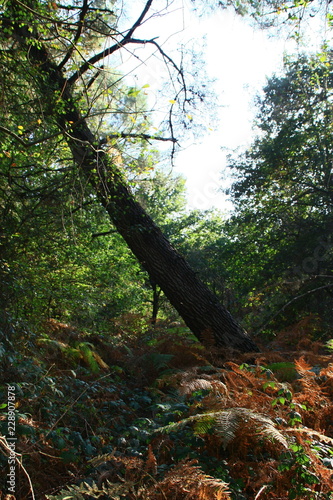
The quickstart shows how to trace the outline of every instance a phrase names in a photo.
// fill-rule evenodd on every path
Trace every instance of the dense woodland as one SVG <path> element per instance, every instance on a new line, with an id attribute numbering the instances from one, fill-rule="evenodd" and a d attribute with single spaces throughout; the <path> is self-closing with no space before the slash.
<path id="1" fill-rule="evenodd" d="M 0 498 L 6 500 L 78 500 L 89 499 L 206 500 L 333 499 L 333 87 L 332 14 L 329 2 L 199 2 L 187 2 L 198 16 L 212 14 L 217 9 L 231 8 L 261 29 L 286 30 L 298 43 L 297 53 L 285 57 L 284 70 L 270 77 L 256 100 L 256 137 L 248 150 L 231 154 L 228 167 L 234 180 L 228 194 L 235 208 L 229 218 L 217 210 L 187 210 L 186 181 L 172 170 L 174 158 L 188 132 L 201 134 L 204 113 L 213 113 L 213 98 L 198 55 L 182 49 L 169 55 L 167 43 L 160 47 L 157 32 L 140 39 L 140 28 L 156 16 L 162 16 L 169 2 L 148 0 L 132 23 L 130 3 L 107 0 L 48 1 L 44 0 L 1 0 L 0 5 L 0 138 Z M 122 53 L 142 46 L 166 67 L 166 82 L 153 107 L 149 98 L 150 82 L 141 87 L 130 86 L 119 68 Z M 311 19 L 322 19 L 323 45 L 311 54 L 302 44 L 303 29 Z"/>

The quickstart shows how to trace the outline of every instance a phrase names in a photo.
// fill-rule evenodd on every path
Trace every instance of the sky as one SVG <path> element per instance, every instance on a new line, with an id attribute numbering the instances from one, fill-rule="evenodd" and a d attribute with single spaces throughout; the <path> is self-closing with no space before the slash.
<path id="1" fill-rule="evenodd" d="M 181 144 L 182 149 L 175 158 L 174 171 L 186 177 L 189 209 L 204 209 L 217 208 L 227 215 L 233 207 L 221 190 L 231 184 L 230 175 L 226 167 L 228 153 L 235 148 L 243 149 L 250 144 L 254 136 L 253 121 L 255 115 L 254 96 L 261 91 L 269 76 L 282 71 L 284 54 L 295 50 L 297 45 L 284 34 L 278 38 L 270 36 L 268 32 L 253 28 L 243 19 L 230 10 L 217 10 L 200 18 L 191 9 L 190 0 L 173 0 L 167 16 L 157 15 L 137 30 L 136 36 L 150 38 L 158 34 L 158 42 L 167 53 L 172 55 L 183 44 L 195 40 L 203 51 L 207 76 L 215 80 L 213 88 L 218 98 L 218 122 L 215 116 L 207 117 L 207 125 L 203 127 L 199 138 L 191 135 Z M 146 90 L 148 99 L 152 102 L 158 99 L 157 92 L 166 76 L 165 70 L 161 62 L 147 52 L 144 45 L 134 49 L 135 59 L 130 52 L 123 54 L 120 69 L 126 68 L 137 85 L 150 85 Z M 133 21 L 137 18 L 145 2 L 135 3 L 137 11 L 130 11 Z M 165 2 L 157 0 L 156 5 L 163 6 Z"/>
<path id="2" fill-rule="evenodd" d="M 264 32 L 252 28 L 232 12 L 221 11 L 201 21 L 197 20 L 199 28 L 206 33 L 206 62 L 208 75 L 216 80 L 214 89 L 218 96 L 221 107 L 219 111 L 219 122 L 216 130 L 207 130 L 201 141 L 189 142 L 185 150 L 179 153 L 175 163 L 175 170 L 186 176 L 187 182 L 189 208 L 207 209 L 215 207 L 228 212 L 232 206 L 220 188 L 230 186 L 230 177 L 226 167 L 228 153 L 236 148 L 243 149 L 250 144 L 253 134 L 253 121 L 255 114 L 254 97 L 265 85 L 267 77 L 282 69 L 283 57 L 287 44 L 285 40 L 270 39 Z"/>

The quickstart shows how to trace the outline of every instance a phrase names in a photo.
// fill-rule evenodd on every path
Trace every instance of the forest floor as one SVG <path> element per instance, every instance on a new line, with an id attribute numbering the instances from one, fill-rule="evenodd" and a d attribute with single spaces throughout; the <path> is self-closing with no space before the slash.
<path id="1" fill-rule="evenodd" d="M 283 499 L 333 499 L 333 354 L 326 344 L 314 339 L 313 318 L 308 317 L 270 339 L 258 341 L 262 353 L 247 355 L 201 345 L 183 325 L 158 324 L 154 329 L 138 327 L 139 319 L 134 317 L 122 320 L 113 335 L 87 334 L 54 320 L 47 321 L 40 332 L 17 340 L 18 350 L 3 357 L 0 426 L 0 466 L 3 472 L 0 481 L 0 498 L 8 500 L 123 499 L 171 500 L 220 499 L 254 500 Z M 9 429 L 15 432 L 15 447 L 12 443 Z M 15 420 L 11 428 L 9 416 L 14 414 Z"/>

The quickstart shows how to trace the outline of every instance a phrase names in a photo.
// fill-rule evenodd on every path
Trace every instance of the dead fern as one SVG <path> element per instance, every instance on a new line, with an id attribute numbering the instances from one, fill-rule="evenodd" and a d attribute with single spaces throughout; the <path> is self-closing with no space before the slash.
<path id="1" fill-rule="evenodd" d="M 124 499 L 135 498 L 132 493 L 133 489 L 133 484 L 129 483 L 120 484 L 118 483 L 114 484 L 107 482 L 99 486 L 95 482 L 91 485 L 86 482 L 84 482 L 79 485 L 74 485 L 68 486 L 55 495 L 48 495 L 45 497 L 49 500 L 76 500 L 99 499 L 103 500 L 112 499 L 117 500 Z"/>
<path id="2" fill-rule="evenodd" d="M 228 395 L 228 387 L 219 379 L 221 375 L 220 370 L 212 374 L 198 373 L 201 369 L 200 367 L 193 367 L 188 370 L 169 374 L 158 380 L 158 386 L 161 387 L 167 385 L 178 389 L 179 393 L 183 395 L 189 395 L 196 391 L 205 390 L 211 390 L 217 393 L 221 393 Z"/>
<path id="3" fill-rule="evenodd" d="M 241 369 L 240 366 L 235 363 L 231 362 L 224 363 L 230 370 L 225 370 L 223 374 L 226 384 L 238 392 L 240 388 L 244 387 L 244 388 L 248 389 L 250 387 L 256 387 L 258 384 L 258 379 L 255 373 L 244 369 Z"/>
<path id="4" fill-rule="evenodd" d="M 188 460 L 180 462 L 165 475 L 164 479 L 146 491 L 144 498 L 154 500 L 231 500 L 229 493 L 228 484 L 221 480 L 205 474 L 201 468 L 197 465 L 197 460 Z"/>
<path id="5" fill-rule="evenodd" d="M 311 371 L 312 366 L 308 363 L 305 360 L 303 356 L 296 360 L 295 361 L 295 367 L 298 374 L 302 377 L 314 377 L 315 375 L 316 374 Z"/>
<path id="6" fill-rule="evenodd" d="M 210 390 L 212 389 L 212 385 L 211 381 L 208 380 L 203 378 L 198 378 L 193 380 L 192 380 L 185 383 L 185 382 L 180 386 L 179 391 L 182 394 L 187 395 L 199 390 Z"/>
<path id="7" fill-rule="evenodd" d="M 148 447 L 148 454 L 145 466 L 145 471 L 148 472 L 153 475 L 156 475 L 157 471 L 157 461 L 155 456 L 153 452 L 151 444 L 149 444 Z"/>
<path id="8" fill-rule="evenodd" d="M 211 375 L 207 375 L 196 378 L 192 380 L 182 382 L 179 388 L 179 392 L 184 395 L 189 395 L 196 391 L 205 390 L 211 390 L 217 393 L 221 392 L 227 395 L 228 391 L 227 387 L 224 383 L 219 380 L 214 379 Z"/>
<path id="9" fill-rule="evenodd" d="M 99 484 L 94 483 L 91 485 L 86 482 L 84 482 L 79 485 L 72 485 L 68 486 L 55 495 L 46 495 L 47 500 L 80 500 L 95 499 L 106 500 L 110 499 L 117 500 L 125 499 L 130 500 L 142 499 L 149 500 L 230 500 L 228 484 L 221 480 L 205 474 L 201 468 L 197 465 L 197 460 L 182 461 L 170 470 L 160 482 L 154 481 L 153 485 L 150 481 L 138 487 L 138 482 L 125 481 L 111 482 L 108 480 Z"/>
<path id="10" fill-rule="evenodd" d="M 274 422 L 266 416 L 246 408 L 232 408 L 226 411 L 220 412 L 216 420 L 216 433 L 222 437 L 222 444 L 225 449 L 231 441 L 235 438 L 235 433 L 241 425 L 244 428 L 249 421 L 256 424 L 258 436 L 263 436 L 269 439 L 275 440 L 281 444 L 286 448 L 288 448 L 288 444 L 286 439 L 282 433 L 276 428 Z"/>
<path id="11" fill-rule="evenodd" d="M 303 357 L 302 357 L 295 361 L 295 367 L 301 378 L 297 381 L 302 390 L 296 395 L 295 400 L 299 403 L 304 403 L 316 410 L 328 405 L 332 402 L 328 396 L 328 391 L 322 385 L 320 378 L 316 376 L 316 374 L 310 364 L 305 361 Z M 330 374 L 328 369 L 322 371 L 322 374 L 329 380 L 326 374 Z"/>
<path id="12" fill-rule="evenodd" d="M 276 428 L 274 422 L 269 418 L 259 413 L 253 411 L 247 408 L 231 408 L 223 411 L 217 411 L 194 415 L 186 418 L 178 422 L 172 423 L 158 429 L 154 432 L 164 432 L 166 433 L 175 432 L 189 424 L 194 424 L 194 434 L 207 434 L 210 430 L 217 435 L 221 440 L 221 444 L 225 448 L 235 439 L 237 430 L 242 428 L 243 434 L 249 423 L 254 423 L 257 430 L 257 435 L 277 441 L 288 449 L 288 444 L 286 439 L 282 433 Z M 252 430 L 249 429 L 252 436 Z"/>
<path id="13" fill-rule="evenodd" d="M 333 445 L 333 438 L 332 438 L 314 430 L 306 427 L 302 427 L 296 428 L 290 427 L 285 429 L 286 432 L 291 433 L 296 435 L 298 433 L 307 435 L 313 437 L 314 437 L 319 441 L 323 442 L 329 445 Z"/>
<path id="14" fill-rule="evenodd" d="M 145 472 L 147 465 L 142 458 L 133 456 L 115 456 L 114 453 L 106 454 L 95 457 L 88 462 L 93 468 L 97 468 L 103 465 L 106 469 L 99 477 L 97 481 L 97 486 L 101 486 L 101 484 L 108 480 L 113 483 L 123 482 L 130 483 L 138 483 L 146 476 Z M 148 451 L 148 465 L 151 465 L 153 461 L 149 454 L 149 449 Z"/>

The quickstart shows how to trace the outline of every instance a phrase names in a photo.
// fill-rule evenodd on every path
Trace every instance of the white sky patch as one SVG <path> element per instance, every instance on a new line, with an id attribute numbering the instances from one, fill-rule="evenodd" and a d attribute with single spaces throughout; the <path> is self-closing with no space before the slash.
<path id="1" fill-rule="evenodd" d="M 230 185 L 230 179 L 226 175 L 222 178 L 226 163 L 226 152 L 222 151 L 219 145 L 215 134 L 206 137 L 204 141 L 200 144 L 193 144 L 189 148 L 182 151 L 177 155 L 175 171 L 185 176 L 187 180 L 186 184 L 188 195 L 188 208 L 204 210 L 211 208 L 218 208 L 227 213 L 233 207 L 221 190 L 221 187 L 226 188 Z"/>
<path id="2" fill-rule="evenodd" d="M 171 3 L 168 15 L 157 15 L 137 30 L 136 37 L 151 39 L 158 34 L 157 41 L 166 53 L 175 59 L 180 46 L 192 40 L 201 40 L 208 77 L 216 80 L 213 86 L 221 107 L 218 111 L 218 124 L 214 123 L 216 119 L 203 130 L 200 140 L 189 138 L 186 143 L 182 143 L 183 150 L 177 154 L 175 161 L 175 173 L 180 173 L 186 177 L 189 207 L 201 209 L 218 208 L 227 213 L 231 209 L 231 205 L 226 198 L 218 189 L 231 183 L 226 168 L 227 150 L 249 146 L 253 137 L 252 126 L 256 111 L 253 105 L 255 94 L 261 91 L 269 76 L 282 70 L 284 52 L 290 53 L 296 50 L 296 43 L 291 40 L 287 41 L 287 34 L 282 38 L 269 38 L 268 32 L 253 28 L 231 10 L 215 10 L 211 15 L 200 18 L 191 11 L 190 4 L 187 0 L 176 0 Z M 161 104 L 158 91 L 167 75 L 163 62 L 153 55 L 153 51 L 142 45 L 131 48 L 131 52 L 122 51 L 122 64 L 118 67 L 122 71 L 127 68 L 133 82 L 139 87 L 149 83 L 149 87 L 145 90 L 151 106 L 161 110 L 162 115 L 167 106 L 169 97 Z M 133 21 L 138 17 L 145 2 L 135 2 L 136 12 L 130 11 Z M 156 2 L 161 7 L 165 4 Z"/>
<path id="3" fill-rule="evenodd" d="M 229 11 L 220 11 L 209 18 L 198 22 L 202 35 L 206 34 L 206 62 L 208 75 L 216 80 L 214 87 L 221 105 L 217 130 L 207 130 L 200 140 L 188 145 L 176 158 L 176 171 L 185 175 L 187 182 L 189 208 L 197 208 L 201 209 L 218 208 L 225 212 L 231 211 L 232 205 L 221 191 L 221 188 L 227 188 L 231 182 L 226 169 L 228 149 L 243 148 L 249 145 L 253 136 L 252 123 L 256 112 L 252 104 L 255 95 L 265 85 L 267 77 L 281 70 L 286 44 L 283 40 L 269 39 L 266 33 L 252 28 L 246 24 L 244 20 Z"/>

